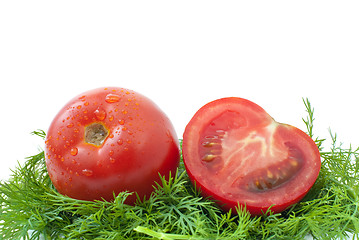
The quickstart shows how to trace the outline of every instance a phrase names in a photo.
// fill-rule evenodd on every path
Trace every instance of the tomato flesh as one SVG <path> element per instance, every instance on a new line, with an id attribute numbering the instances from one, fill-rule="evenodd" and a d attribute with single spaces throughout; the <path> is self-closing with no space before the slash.
<path id="1" fill-rule="evenodd" d="M 319 173 L 321 163 L 319 151 L 313 140 L 306 134 L 297 128 L 276 122 L 259 106 L 247 100 L 239 98 L 225 98 L 208 103 L 197 112 L 186 127 L 183 139 L 183 156 L 185 165 L 192 182 L 199 186 L 204 196 L 209 196 L 216 201 L 225 210 L 234 209 L 239 205 L 245 206 L 252 215 L 259 215 L 266 211 L 270 208 L 272 212 L 280 212 L 302 199 L 314 183 Z"/>
<path id="2" fill-rule="evenodd" d="M 113 87 L 90 90 L 72 99 L 61 109 L 49 127 L 46 139 L 45 154 L 47 168 L 50 177 L 56 189 L 61 193 L 73 198 L 85 200 L 112 200 L 114 195 L 122 191 L 136 192 L 141 199 L 145 196 L 149 197 L 156 182 L 160 182 L 159 173 L 167 177 L 171 171 L 173 175 L 178 167 L 180 157 L 179 144 L 173 125 L 167 117 L 151 100 L 140 94 L 128 89 Z M 132 194 L 125 203 L 134 204 L 137 195 Z"/>

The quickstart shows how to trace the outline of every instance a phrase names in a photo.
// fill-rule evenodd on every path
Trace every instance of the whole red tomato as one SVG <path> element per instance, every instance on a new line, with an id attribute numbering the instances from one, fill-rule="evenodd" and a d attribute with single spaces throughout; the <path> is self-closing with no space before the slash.
<path id="1" fill-rule="evenodd" d="M 47 133 L 45 151 L 46 163 L 49 175 L 55 187 L 60 193 L 76 199 L 89 200 L 112 200 L 114 195 L 122 191 L 136 192 L 142 198 L 151 194 L 155 181 L 160 182 L 159 174 L 168 176 L 171 171 L 173 175 L 179 163 L 179 143 L 173 126 L 167 117 L 152 101 L 140 94 L 124 88 L 108 87 L 86 92 L 74 98 L 64 106 L 56 116 L 50 126 Z M 137 196 L 133 194 L 127 199 L 126 203 L 133 204 Z"/>
<path id="2" fill-rule="evenodd" d="M 286 124 L 278 123 L 259 106 L 245 99 L 239 98 L 222 98 L 209 103 L 202 107 L 193 117 L 185 129 L 183 141 L 183 156 L 186 169 L 191 179 L 205 196 L 209 196 L 216 201 L 224 210 L 234 209 L 239 205 L 245 206 L 252 215 L 259 215 L 265 212 L 270 208 L 272 212 L 280 212 L 302 199 L 317 179 L 320 170 L 321 162 L 319 151 L 313 140 L 306 134 L 297 128 Z"/>

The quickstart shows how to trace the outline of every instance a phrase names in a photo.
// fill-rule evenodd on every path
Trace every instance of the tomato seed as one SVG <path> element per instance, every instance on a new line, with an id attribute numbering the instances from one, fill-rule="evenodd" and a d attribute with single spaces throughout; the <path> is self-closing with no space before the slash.
<path id="1" fill-rule="evenodd" d="M 211 147 L 216 143 L 212 142 L 204 142 L 203 141 L 202 146 L 207 147 Z"/>
<path id="2" fill-rule="evenodd" d="M 210 162 L 214 160 L 217 156 L 215 155 L 210 154 L 206 154 L 203 158 L 202 156 L 202 160 L 208 162 Z"/>
<path id="3" fill-rule="evenodd" d="M 293 167 L 297 167 L 298 165 L 298 161 L 294 159 L 290 159 L 290 163 Z"/>
<path id="4" fill-rule="evenodd" d="M 267 170 L 267 177 L 270 179 L 274 178 L 273 177 L 273 173 L 269 170 Z"/>

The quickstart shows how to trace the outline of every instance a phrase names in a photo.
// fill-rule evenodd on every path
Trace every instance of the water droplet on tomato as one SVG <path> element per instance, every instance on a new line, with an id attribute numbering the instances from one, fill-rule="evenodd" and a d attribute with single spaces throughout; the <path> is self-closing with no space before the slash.
<path id="1" fill-rule="evenodd" d="M 99 108 L 97 108 L 94 113 L 97 119 L 101 121 L 105 119 L 106 117 L 106 113 L 103 109 Z"/>
<path id="2" fill-rule="evenodd" d="M 71 148 L 70 153 L 72 156 L 76 156 L 78 154 L 78 150 L 75 146 L 74 148 Z"/>
<path id="3" fill-rule="evenodd" d="M 115 159 L 111 157 L 110 160 L 111 163 L 115 163 Z"/>
<path id="4" fill-rule="evenodd" d="M 117 142 L 118 145 L 122 145 L 123 144 L 123 140 L 121 139 L 120 138 Z"/>
<path id="5" fill-rule="evenodd" d="M 111 151 L 110 149 L 109 154 L 111 157 L 114 153 L 114 151 L 112 150 Z"/>
<path id="6" fill-rule="evenodd" d="M 67 126 L 67 128 L 71 128 L 75 125 L 73 123 L 69 123 Z"/>
<path id="7" fill-rule="evenodd" d="M 93 171 L 88 169 L 84 169 L 83 171 L 82 169 L 82 174 L 89 177 L 93 175 Z"/>
<path id="8" fill-rule="evenodd" d="M 122 119 L 121 119 L 118 121 L 120 125 L 124 125 L 125 121 Z"/>
<path id="9" fill-rule="evenodd" d="M 118 102 L 121 98 L 119 95 L 110 93 L 110 94 L 107 95 L 105 99 L 106 102 L 109 103 L 113 103 Z"/>

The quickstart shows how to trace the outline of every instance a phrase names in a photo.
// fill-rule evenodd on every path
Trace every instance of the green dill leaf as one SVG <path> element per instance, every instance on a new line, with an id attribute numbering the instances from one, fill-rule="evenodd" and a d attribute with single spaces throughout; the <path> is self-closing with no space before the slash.
<path id="1" fill-rule="evenodd" d="M 33 135 L 35 135 L 40 137 L 45 140 L 46 135 L 45 131 L 38 129 L 40 130 L 36 130 L 30 133 Z"/>

